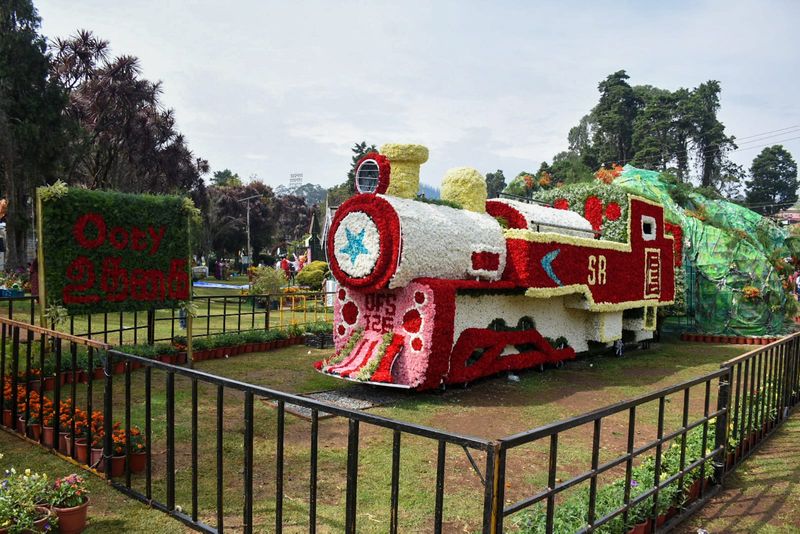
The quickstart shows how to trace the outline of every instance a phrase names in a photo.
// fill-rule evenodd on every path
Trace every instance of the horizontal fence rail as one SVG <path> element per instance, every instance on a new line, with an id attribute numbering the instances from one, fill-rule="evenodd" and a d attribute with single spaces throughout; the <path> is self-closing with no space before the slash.
<path id="1" fill-rule="evenodd" d="M 356 532 L 440 532 L 461 520 L 453 512 L 472 502 L 476 515 L 463 527 L 493 534 L 511 526 L 518 532 L 626 532 L 638 524 L 650 533 L 670 530 L 718 491 L 722 478 L 755 450 L 760 442 L 782 422 L 800 399 L 800 336 L 793 335 L 724 363 L 718 370 L 645 395 L 500 439 L 484 439 L 417 425 L 114 350 L 105 343 L 0 317 L 0 381 L 4 385 L 3 425 L 104 475 L 115 488 L 203 532 L 308 530 Z M 98 382 L 82 380 L 75 371 L 78 358 L 101 363 Z M 585 443 L 583 457 L 565 456 L 566 444 Z M 294 417 L 297 407 L 306 411 L 307 418 Z"/>
<path id="2" fill-rule="evenodd" d="M 319 322 L 333 322 L 333 292 L 295 292 L 283 294 L 226 295 L 195 296 L 192 300 L 197 310 L 193 320 L 193 337 L 203 337 L 220 334 L 266 329 L 279 329 Z M 112 344 L 151 344 L 186 335 L 186 318 L 178 308 L 146 311 L 114 312 L 70 316 L 66 323 L 54 329 L 74 335 L 98 340 Z M 0 315 L 23 323 L 34 324 L 38 322 L 38 303 L 36 297 L 0 297 Z"/>

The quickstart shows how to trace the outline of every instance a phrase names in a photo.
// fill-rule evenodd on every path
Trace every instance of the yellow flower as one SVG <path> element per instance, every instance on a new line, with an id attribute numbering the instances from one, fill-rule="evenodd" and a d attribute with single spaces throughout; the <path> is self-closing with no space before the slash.
<path id="1" fill-rule="evenodd" d="M 30 476 L 31 475 L 31 471 L 29 468 L 25 470 L 25 474 L 26 476 Z"/>

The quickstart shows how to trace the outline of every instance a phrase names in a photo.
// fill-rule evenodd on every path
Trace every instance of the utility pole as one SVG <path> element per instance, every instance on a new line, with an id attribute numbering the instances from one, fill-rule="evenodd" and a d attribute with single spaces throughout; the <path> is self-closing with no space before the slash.
<path id="1" fill-rule="evenodd" d="M 247 245 L 247 254 L 249 262 L 249 265 L 253 265 L 253 260 L 251 243 L 250 222 L 250 200 L 258 198 L 261 198 L 262 195 L 255 195 L 237 200 L 240 202 L 246 202 L 246 223 Z"/>

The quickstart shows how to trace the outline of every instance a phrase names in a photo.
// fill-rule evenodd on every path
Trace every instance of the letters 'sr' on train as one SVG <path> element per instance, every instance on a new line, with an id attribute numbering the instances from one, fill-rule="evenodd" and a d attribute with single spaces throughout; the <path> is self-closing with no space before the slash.
<path id="1" fill-rule="evenodd" d="M 666 231 L 662 206 L 634 196 L 628 196 L 628 241 L 624 243 L 597 239 L 591 224 L 578 213 L 506 198 L 486 200 L 485 183 L 477 172 L 466 168 L 451 170 L 442 187 L 457 190 L 467 201 L 463 209 L 416 200 L 420 165 L 428 159 L 427 148 L 417 145 L 386 145 L 361 159 L 356 174 L 357 195 L 340 205 L 329 228 L 326 245 L 331 270 L 340 287 L 334 297 L 334 356 L 314 364 L 321 372 L 341 378 L 381 385 L 423 390 L 470 381 L 504 371 L 518 370 L 574 358 L 576 353 L 587 351 L 590 343 L 609 344 L 621 338 L 624 330 L 637 341 L 652 338 L 656 320 L 656 307 L 672 303 L 674 296 L 674 238 Z M 464 195 L 469 186 L 478 190 Z"/>

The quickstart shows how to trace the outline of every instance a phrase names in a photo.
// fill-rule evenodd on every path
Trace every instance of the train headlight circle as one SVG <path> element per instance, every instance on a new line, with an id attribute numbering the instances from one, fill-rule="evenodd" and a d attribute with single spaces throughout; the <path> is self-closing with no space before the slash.
<path id="1" fill-rule="evenodd" d="M 355 180 L 355 186 L 358 193 L 363 194 L 368 194 L 373 193 L 382 194 L 386 192 L 390 183 L 391 165 L 387 157 L 376 152 L 370 152 L 360 159 L 356 165 Z"/>
<path id="2" fill-rule="evenodd" d="M 359 193 L 373 193 L 377 188 L 379 183 L 380 173 L 378 163 L 373 159 L 368 159 L 361 162 L 356 172 L 356 187 Z"/>
<path id="3" fill-rule="evenodd" d="M 370 216 L 362 212 L 351 212 L 343 218 L 334 235 L 334 253 L 340 269 L 349 276 L 355 278 L 363 278 L 374 271 L 380 253 L 380 244 L 378 227 Z"/>

